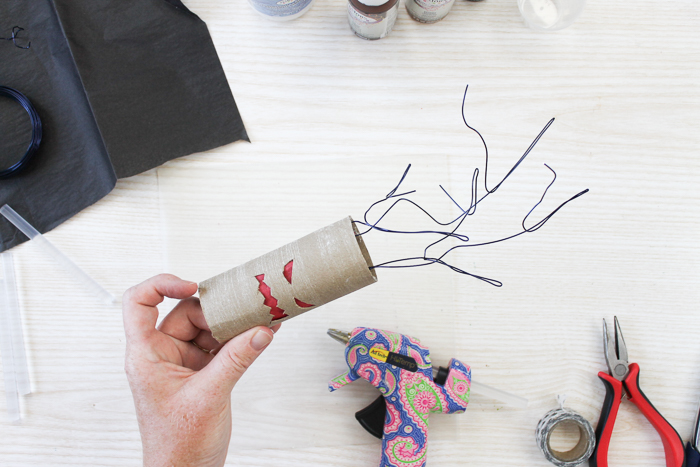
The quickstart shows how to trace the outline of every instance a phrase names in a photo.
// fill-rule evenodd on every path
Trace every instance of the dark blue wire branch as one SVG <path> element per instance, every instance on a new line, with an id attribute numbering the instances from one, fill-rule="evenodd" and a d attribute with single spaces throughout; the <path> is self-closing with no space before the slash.
<path id="1" fill-rule="evenodd" d="M 28 42 L 26 47 L 21 46 L 17 42 L 18 36 L 21 31 L 24 31 L 24 29 L 18 26 L 14 26 L 16 27 L 13 27 L 11 37 L 8 38 L 4 38 L 0 37 L 0 40 L 3 40 L 12 41 L 15 46 L 21 49 L 29 49 L 31 46 L 31 42 Z"/>
<path id="2" fill-rule="evenodd" d="M 373 266 L 373 268 L 406 268 L 440 264 L 458 273 L 470 276 L 498 287 L 502 286 L 502 282 L 471 273 L 446 262 L 444 258 L 453 251 L 462 248 L 490 245 L 502 242 L 539 229 L 555 214 L 568 203 L 587 193 L 588 189 L 580 192 L 562 203 L 553 211 L 529 228 L 524 225 L 533 212 L 543 201 L 549 189 L 556 180 L 556 173 L 549 165 L 544 165 L 553 173 L 553 178 L 544 191 L 540 199 L 525 216 L 521 223 L 523 230 L 509 236 L 487 242 L 468 244 L 469 238 L 466 234 L 457 233 L 467 217 L 475 214 L 477 205 L 501 186 L 521 164 L 530 153 L 554 121 L 554 117 L 549 121 L 506 175 L 490 190 L 487 183 L 489 157 L 487 143 L 478 130 L 468 124 L 464 110 L 468 85 L 464 93 L 461 111 L 464 124 L 478 135 L 482 142 L 485 152 L 484 184 L 485 194 L 479 198 L 478 191 L 479 168 L 474 169 L 471 184 L 471 198 L 469 207 L 466 211 L 458 202 L 443 186 L 439 185 L 442 190 L 461 212 L 456 218 L 448 222 L 441 222 L 420 205 L 405 196 L 417 192 L 413 190 L 398 194 L 396 193 L 406 178 L 411 167 L 410 163 L 396 186 L 384 198 L 373 203 L 364 214 L 363 221 L 354 222 L 366 226 L 367 230 L 357 235 L 363 235 L 373 230 L 389 233 L 412 234 L 433 234 L 441 237 L 437 240 L 431 243 L 424 249 L 422 256 L 405 258 L 389 261 Z M 389 229 L 378 225 L 388 214 L 394 208 L 401 202 L 406 203 L 418 209 L 437 225 L 445 226 L 456 224 L 450 231 L 434 230 L 422 230 L 410 231 Z M 429 255 L 428 250 L 451 237 L 461 243 L 448 249 L 437 257 Z M 389 200 L 395 200 L 373 223 L 368 220 L 369 213 L 377 206 Z"/>

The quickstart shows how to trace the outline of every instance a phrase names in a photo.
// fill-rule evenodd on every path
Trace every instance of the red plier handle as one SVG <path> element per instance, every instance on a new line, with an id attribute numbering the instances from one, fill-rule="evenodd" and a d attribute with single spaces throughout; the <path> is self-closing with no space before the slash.
<path id="1" fill-rule="evenodd" d="M 608 467 L 607 459 L 610 440 L 623 393 L 623 389 L 626 389 L 629 400 L 634 403 L 660 435 L 664 447 L 667 467 L 685 467 L 685 453 L 682 439 L 677 432 L 652 404 L 639 387 L 639 366 L 633 362 L 629 367 L 629 373 L 623 383 L 605 372 L 599 372 L 598 376 L 603 382 L 606 388 L 606 395 L 596 431 L 596 448 L 590 460 L 591 467 Z"/>

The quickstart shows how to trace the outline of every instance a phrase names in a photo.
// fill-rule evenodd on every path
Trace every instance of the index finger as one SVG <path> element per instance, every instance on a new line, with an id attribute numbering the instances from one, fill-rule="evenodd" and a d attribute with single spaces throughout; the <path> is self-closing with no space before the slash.
<path id="1" fill-rule="evenodd" d="M 196 338 L 200 331 L 210 331 L 203 314 L 199 299 L 193 297 L 180 301 L 160 323 L 157 329 L 161 332 L 182 341 L 186 342 Z"/>
<path id="2" fill-rule="evenodd" d="M 123 315 L 124 325 L 127 341 L 138 340 L 145 338 L 151 333 L 155 331 L 158 314 L 157 305 L 161 303 L 165 297 L 183 299 L 192 296 L 197 290 L 197 283 L 183 280 L 171 274 L 159 274 L 127 290 L 123 297 Z"/>

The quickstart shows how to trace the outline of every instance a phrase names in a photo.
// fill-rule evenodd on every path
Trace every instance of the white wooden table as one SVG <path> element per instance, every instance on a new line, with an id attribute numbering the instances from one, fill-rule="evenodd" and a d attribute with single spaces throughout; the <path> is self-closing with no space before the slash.
<path id="1" fill-rule="evenodd" d="M 418 189 L 422 202 L 444 218 L 457 213 L 437 184 L 468 204 L 472 169 L 484 166 L 480 141 L 460 120 L 463 87 L 470 85 L 465 115 L 490 143 L 490 186 L 502 177 L 552 116 L 557 120 L 527 160 L 470 222 L 467 232 L 482 240 L 519 230 L 521 220 L 551 180 L 545 162 L 556 170 L 559 178 L 536 213 L 543 214 L 583 188 L 592 191 L 566 207 L 539 231 L 502 244 L 459 252 L 452 260 L 469 271 L 502 280 L 500 289 L 437 266 L 408 270 L 378 270 L 379 283 L 289 322 L 234 391 L 234 433 L 228 463 L 247 466 L 375 466 L 381 443 L 364 432 L 352 415 L 376 397 L 375 390 L 362 381 L 328 394 L 327 380 L 344 370 L 342 347 L 324 335 L 327 328 L 380 327 L 420 337 L 440 365 L 454 356 L 472 365 L 474 379 L 528 398 L 531 406 L 518 411 L 476 395 L 464 416 L 431 416 L 429 466 L 547 466 L 533 439 L 539 417 L 556 405 L 555 395 L 568 394 L 567 405 L 596 424 L 605 391 L 595 374 L 604 368 L 601 319 L 619 316 L 632 360 L 641 364 L 641 385 L 652 402 L 687 440 L 700 396 L 700 314 L 700 202 L 700 89 L 700 5 L 696 2 L 591 0 L 573 27 L 547 35 L 525 28 L 514 0 L 458 1 L 446 20 L 430 26 L 412 21 L 403 7 L 391 36 L 374 43 L 357 39 L 347 26 L 344 0 L 317 0 L 310 13 L 291 23 L 272 23 L 259 16 L 242 0 L 187 0 L 187 5 L 207 22 L 253 144 L 239 143 L 182 159 L 120 182 L 112 194 L 46 235 L 115 295 L 158 272 L 169 272 L 200 281 L 348 215 L 359 216 L 393 187 L 408 163 L 413 164 L 406 187 Z M 124 466 L 141 464 L 140 438 L 123 366 L 124 340 L 120 308 L 101 305 L 30 243 L 14 249 L 34 394 L 24 398 L 22 425 L 0 424 L 0 466 Z M 659 437 L 630 403 L 623 403 L 611 446 L 611 466 L 661 466 L 665 462 Z M 365 238 L 375 263 L 413 252 L 408 239 L 372 233 Z"/>

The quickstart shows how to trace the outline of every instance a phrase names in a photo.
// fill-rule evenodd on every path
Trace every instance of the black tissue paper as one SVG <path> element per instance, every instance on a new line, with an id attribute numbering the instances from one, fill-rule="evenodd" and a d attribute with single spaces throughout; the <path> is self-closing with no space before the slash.
<path id="1" fill-rule="evenodd" d="M 30 99 L 42 119 L 44 134 L 41 147 L 26 169 L 14 177 L 0 181 L 0 205 L 8 204 L 39 231 L 45 233 L 105 196 L 114 188 L 117 179 L 141 173 L 172 159 L 248 138 L 235 102 L 205 23 L 178 0 L 3 0 L 0 4 L 0 37 L 9 38 L 15 25 L 25 29 L 16 36 L 31 44 L 27 50 L 14 45 L 12 41 L 0 41 L 0 85 L 17 89 Z M 0 97 L 0 151 L 17 150 L 16 139 L 29 131 L 23 109 L 8 99 Z M 0 219 L 0 252 L 27 240 L 8 222 Z"/>

